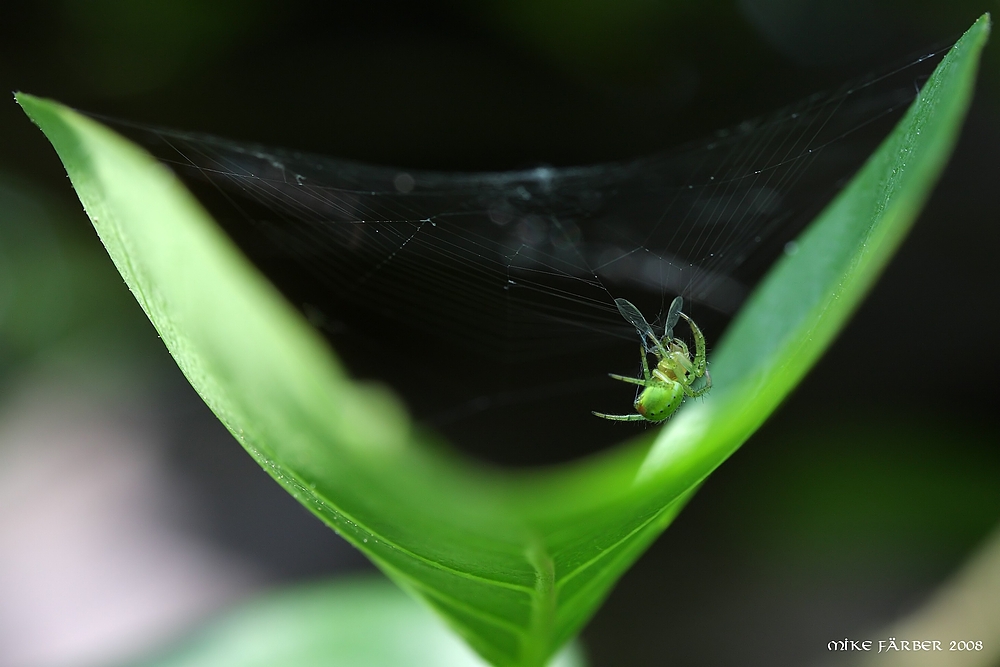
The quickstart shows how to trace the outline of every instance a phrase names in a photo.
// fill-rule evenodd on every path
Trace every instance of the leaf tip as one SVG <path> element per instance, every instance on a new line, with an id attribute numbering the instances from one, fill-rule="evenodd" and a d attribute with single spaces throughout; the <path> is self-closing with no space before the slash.
<path id="1" fill-rule="evenodd" d="M 973 24 L 965 34 L 968 35 L 968 34 L 981 31 L 983 34 L 983 38 L 988 37 L 991 31 L 992 23 L 991 13 L 988 11 L 982 14 Z"/>
<path id="2" fill-rule="evenodd" d="M 37 126 L 42 127 L 38 117 L 43 114 L 47 108 L 50 110 L 57 104 L 50 100 L 20 91 L 15 91 L 13 95 L 15 101 L 22 109 L 31 121 Z"/>
<path id="3" fill-rule="evenodd" d="M 27 111 L 27 107 L 33 106 L 40 99 L 35 96 L 21 91 L 13 91 L 13 95 L 15 102 Z"/>

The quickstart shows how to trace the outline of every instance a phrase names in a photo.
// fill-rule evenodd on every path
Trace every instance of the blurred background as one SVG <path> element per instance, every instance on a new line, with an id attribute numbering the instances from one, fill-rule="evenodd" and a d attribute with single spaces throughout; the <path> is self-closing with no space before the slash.
<path id="1" fill-rule="evenodd" d="M 956 38 L 993 3 L 805 0 L 598 0 L 347 2 L 69 0 L 5 4 L 0 11 L 0 82 L 10 91 L 21 90 L 111 116 L 381 164 L 452 170 L 583 164 L 646 155 L 708 134 Z M 823 660 L 829 640 L 871 634 L 918 607 L 981 544 L 1000 516 L 1000 431 L 991 390 L 999 373 L 996 250 L 1000 245 L 1000 49 L 987 47 L 977 97 L 955 156 L 914 231 L 848 329 L 780 412 L 712 477 L 678 520 L 622 581 L 582 637 L 595 665 L 801 665 Z M 0 106 L 0 667 L 114 664 L 163 646 L 227 605 L 277 584 L 369 568 L 365 560 L 304 510 L 249 459 L 187 385 L 105 254 L 48 143 L 11 100 Z"/>

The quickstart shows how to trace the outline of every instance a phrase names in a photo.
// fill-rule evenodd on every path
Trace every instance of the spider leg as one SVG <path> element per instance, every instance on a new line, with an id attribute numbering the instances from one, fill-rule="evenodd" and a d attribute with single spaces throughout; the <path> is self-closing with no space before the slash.
<path id="1" fill-rule="evenodd" d="M 707 369 L 705 369 L 704 374 L 705 382 L 703 386 L 698 389 L 692 389 L 688 384 L 682 384 L 683 390 L 688 397 L 698 397 L 708 392 L 712 386 L 711 376 Z"/>
<path id="2" fill-rule="evenodd" d="M 683 313 L 679 315 L 684 318 L 688 323 L 695 339 L 696 351 L 694 359 L 694 372 L 695 376 L 700 377 L 707 372 L 706 347 L 706 342 L 703 334 L 700 329 L 690 317 Z"/>
<path id="3" fill-rule="evenodd" d="M 627 383 L 644 387 L 656 386 L 657 382 L 651 375 L 646 357 L 647 353 L 642 343 L 640 346 L 640 357 L 643 374 L 643 378 L 638 378 L 609 373 L 611 378 Z M 644 416 L 638 413 L 639 412 L 626 415 L 614 415 L 593 411 L 592 412 L 595 416 L 614 421 L 648 421 Z"/>
<path id="4" fill-rule="evenodd" d="M 645 417 L 637 413 L 626 415 L 613 415 L 592 411 L 592 415 L 605 419 L 615 421 L 623 421 L 627 422 L 638 421 L 646 421 Z"/>
<path id="5" fill-rule="evenodd" d="M 640 354 L 641 364 L 643 372 L 643 377 L 647 383 L 651 380 L 651 375 L 649 369 L 647 358 L 647 354 L 645 348 L 640 344 Z"/>
<path id="6" fill-rule="evenodd" d="M 643 379 L 608 373 L 611 378 L 628 383 L 646 387 L 651 386 L 655 384 L 650 372 L 646 356 L 647 354 L 644 347 L 640 344 L 640 356 L 643 374 Z"/>
<path id="7" fill-rule="evenodd" d="M 609 372 L 609 377 L 624 382 L 644 387 L 653 386 L 655 383 L 651 380 L 642 379 L 610 373 Z"/>

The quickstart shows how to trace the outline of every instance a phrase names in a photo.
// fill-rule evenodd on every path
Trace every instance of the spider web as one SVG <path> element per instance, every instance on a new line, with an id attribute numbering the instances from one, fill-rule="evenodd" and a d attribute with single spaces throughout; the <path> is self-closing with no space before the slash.
<path id="1" fill-rule="evenodd" d="M 354 375 L 385 382 L 403 396 L 418 422 L 481 456 L 507 462 L 546 462 L 589 453 L 643 427 L 598 421 L 590 412 L 629 413 L 634 390 L 606 377 L 608 372 L 627 374 L 639 368 L 637 331 L 619 315 L 614 298 L 627 298 L 658 328 L 674 295 L 684 296 L 686 311 L 707 334 L 709 347 L 775 258 L 794 248 L 794 238 L 867 157 L 915 95 L 937 58 L 931 54 L 832 92 L 818 94 L 764 118 L 752 120 L 681 148 L 639 159 L 581 167 L 543 167 L 511 172 L 445 173 L 376 166 L 105 119 L 148 148 L 177 172 L 247 255 L 329 340 Z"/>

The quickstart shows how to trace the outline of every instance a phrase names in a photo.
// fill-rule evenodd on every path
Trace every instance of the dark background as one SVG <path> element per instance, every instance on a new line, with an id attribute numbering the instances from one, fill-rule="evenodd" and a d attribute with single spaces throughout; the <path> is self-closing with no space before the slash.
<path id="1" fill-rule="evenodd" d="M 96 2 L 6 4 L 0 12 L 0 83 L 106 115 L 369 162 L 427 169 L 462 170 L 581 164 L 646 155 L 710 133 L 958 37 L 988 5 L 983 3 L 770 1 L 688 3 L 647 0 L 433 2 Z M 868 633 L 913 608 L 968 555 L 995 522 L 1000 501 L 1000 455 L 993 389 L 999 369 L 997 347 L 998 150 L 1000 146 L 1000 59 L 994 45 L 986 51 L 977 97 L 955 157 L 909 239 L 842 337 L 781 411 L 710 480 L 677 522 L 627 576 L 583 635 L 595 664 L 781 665 L 819 660 L 829 639 Z M 12 101 L 0 106 L 0 281 L 0 387 L 9 402 L 38 370 L 74 375 L 73 385 L 86 393 L 93 383 L 140 387 L 161 439 L 161 462 L 185 497 L 182 527 L 253 567 L 270 583 L 365 567 L 365 561 L 293 502 L 238 448 L 181 378 L 105 257 L 50 146 Z"/>

